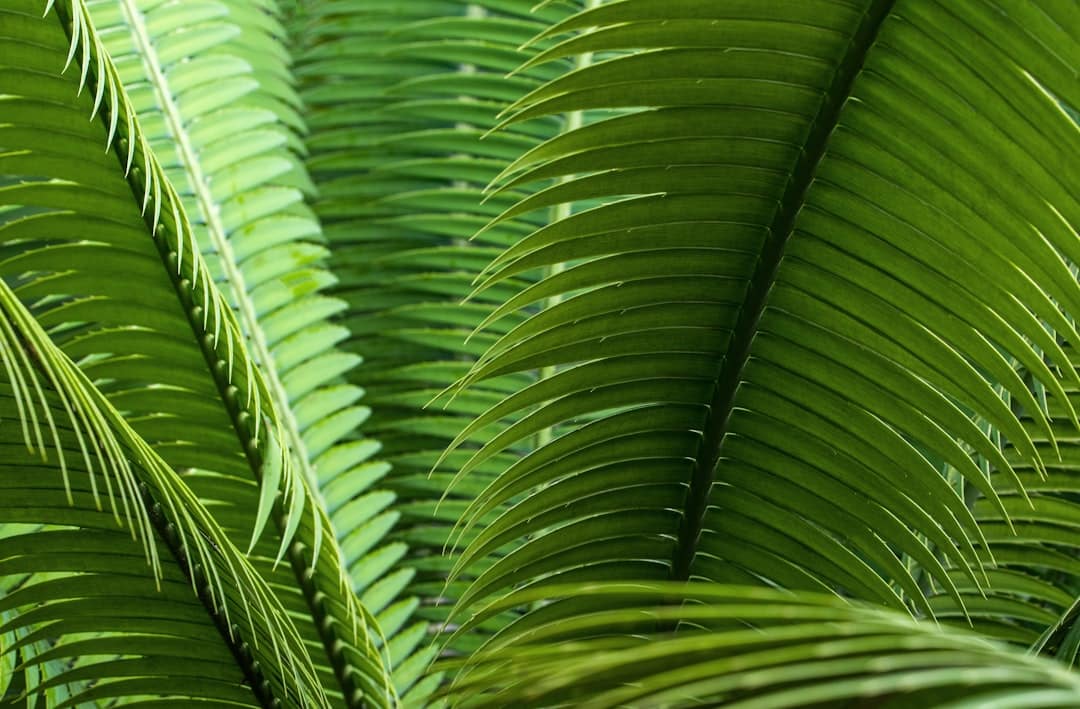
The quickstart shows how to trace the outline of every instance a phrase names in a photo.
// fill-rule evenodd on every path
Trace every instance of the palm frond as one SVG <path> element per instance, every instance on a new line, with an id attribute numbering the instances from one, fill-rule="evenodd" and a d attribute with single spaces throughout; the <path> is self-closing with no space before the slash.
<path id="1" fill-rule="evenodd" d="M 1077 562 L 1078 545 L 1073 531 L 1080 523 L 1080 509 L 1076 501 L 1080 486 L 1076 472 L 1079 440 L 1074 427 L 1067 420 L 1067 406 L 1076 407 L 1079 392 L 1074 384 L 1065 385 L 1070 404 L 1048 397 L 1048 411 L 1054 418 L 1052 440 L 1027 416 L 1022 420 L 1047 464 L 1043 475 L 1025 457 L 1010 447 L 1006 452 L 1028 497 L 1026 501 L 1014 482 L 995 470 L 990 476 L 1013 523 L 1007 526 L 985 499 L 974 499 L 972 507 L 989 547 L 980 551 L 987 559 L 991 551 L 997 567 L 990 572 L 990 585 L 981 593 L 970 587 L 962 589 L 970 619 L 977 629 L 987 634 L 1036 647 L 1071 664 L 1075 656 L 1075 599 L 1080 596 L 1080 566 Z M 966 624 L 969 620 L 959 616 L 953 606 L 939 597 L 930 598 L 942 621 Z M 1075 367 L 1077 361 L 1074 349 L 1066 350 Z"/>
<path id="2" fill-rule="evenodd" d="M 352 703 L 361 695 L 376 702 L 386 701 L 386 685 L 375 638 L 376 625 L 350 590 L 325 516 L 290 454 L 289 419 L 244 343 L 253 336 L 250 322 L 238 323 L 200 255 L 196 231 L 186 219 L 182 196 L 174 190 L 153 156 L 149 135 L 142 133 L 121 85 L 122 78 L 95 33 L 86 6 L 76 3 L 56 8 L 43 19 L 21 8 L 11 10 L 10 59 L 15 68 L 4 72 L 11 104 L 19 108 L 4 128 L 4 171 L 19 182 L 4 190 L 3 202 L 15 206 L 1 227 L 8 255 L 2 270 L 60 344 L 96 380 L 173 467 L 187 471 L 199 495 L 216 502 L 220 522 L 235 536 L 252 538 L 271 518 L 279 532 L 256 552 L 268 578 L 289 574 L 283 597 L 292 610 L 318 619 L 304 630 L 317 650 L 334 658 L 320 663 L 326 676 L 338 672 Z M 237 230 L 262 214 L 258 206 L 267 196 L 218 174 L 219 199 L 234 195 L 233 207 L 253 200 L 234 214 Z M 172 42 L 164 43 L 177 63 L 191 51 L 219 47 L 223 33 L 175 33 L 169 39 L 199 37 L 180 53 Z M 132 3 L 115 9 L 128 10 L 136 43 L 150 41 L 150 30 Z M 185 20 L 164 7 L 166 29 Z M 84 72 L 62 72 L 68 54 Z M 275 559 L 288 555 L 289 568 L 274 572 Z M 206 184 L 188 183 L 189 190 L 205 197 Z M 205 80 L 205 66 L 184 80 Z M 258 364 L 269 366 L 271 356 L 262 350 Z M 160 65 L 149 84 L 164 80 Z M 150 51 L 143 57 L 150 62 L 163 56 Z"/>
<path id="3" fill-rule="evenodd" d="M 470 524 L 494 508 L 521 499 L 471 543 L 459 567 L 482 569 L 460 607 L 508 592 L 517 585 L 612 579 L 702 579 L 841 593 L 916 614 L 936 614 L 925 598 L 924 578 L 934 580 L 962 615 L 966 589 L 985 590 L 993 550 L 965 499 L 938 469 L 948 463 L 1010 532 L 1009 506 L 976 462 L 986 460 L 1026 499 L 1004 443 L 1038 475 L 1048 466 L 1033 437 L 1054 441 L 1050 418 L 1020 370 L 1065 405 L 1059 416 L 1077 422 L 1063 388 L 1078 377 L 1058 338 L 1074 343 L 1079 288 L 1067 264 L 1076 263 L 1077 183 L 1061 145 L 1077 146 L 1077 131 L 1053 96 L 1073 98 L 1072 70 L 1051 47 L 1076 43 L 1033 6 L 1011 7 L 1008 22 L 988 3 L 732 3 L 620 0 L 577 14 L 543 36 L 570 35 L 531 64 L 596 52 L 599 61 L 553 80 L 517 102 L 509 120 L 519 122 L 572 110 L 629 110 L 548 141 L 519 158 L 498 181 L 506 189 L 566 176 L 576 176 L 509 209 L 503 220 L 554 204 L 608 200 L 530 233 L 493 261 L 478 292 L 505 286 L 530 269 L 555 268 L 549 276 L 506 299 L 487 321 L 515 318 L 463 381 L 464 385 L 548 366 L 558 373 L 510 396 L 479 417 L 460 437 L 487 441 L 460 469 L 461 480 L 539 431 L 558 424 L 569 431 L 504 471 L 465 512 Z M 515 540 L 518 548 L 491 564 L 491 549 Z M 969 106 L 983 112 L 973 128 Z M 1025 429 L 1014 409 L 1031 418 Z"/>
<path id="4" fill-rule="evenodd" d="M 4 463 L 0 472 L 0 577 L 6 579 L 0 601 L 2 648 L 7 663 L 18 657 L 25 693 L 46 694 L 56 706 L 72 706 L 87 701 L 125 698 L 202 699 L 269 707 L 285 702 L 329 707 L 303 641 L 277 598 L 185 483 L 132 428 L 79 368 L 52 342 L 7 284 L 0 280 L 0 359 L 4 373 L 0 402 L 5 418 L 22 421 L 22 426 L 5 425 L 0 432 Z"/>
<path id="5" fill-rule="evenodd" d="M 1079 9 L 1070 3 L 1005 0 L 526 0 L 294 1 L 8 0 L 0 8 L 0 629 L 0 703 L 34 706 L 742 706 L 1076 706 L 1079 586 L 1076 466 L 1080 269 Z"/>
<path id="6" fill-rule="evenodd" d="M 575 619 L 538 622 L 527 630 L 481 650 L 468 672 L 461 675 L 449 693 L 456 706 L 576 706 L 586 707 L 653 706 L 798 707 L 814 706 L 1056 707 L 1074 706 L 1080 693 L 1080 679 L 1059 665 L 967 631 L 944 628 L 895 611 L 849 604 L 830 596 L 714 584 L 590 584 L 551 590 L 561 596 L 552 604 L 577 603 Z M 673 622 L 687 624 L 679 633 L 662 630 Z M 594 607 L 583 611 L 579 599 L 594 600 Z M 689 604 L 670 604 L 675 596 L 694 600 Z M 513 600 L 537 600 L 535 593 Z"/>
<path id="7" fill-rule="evenodd" d="M 320 264 L 326 254 L 317 220 L 302 201 L 314 191 L 298 155 L 298 98 L 288 82 L 288 57 L 282 49 L 284 31 L 272 6 L 254 8 L 248 3 L 224 2 L 212 14 L 176 13 L 172 7 L 130 2 L 96 4 L 91 8 L 108 40 L 109 55 L 127 70 L 120 73 L 141 119 L 162 126 L 150 142 L 157 155 L 175 155 L 166 171 L 184 201 L 198 243 L 216 281 L 225 290 L 247 339 L 250 353 L 259 364 L 295 466 L 313 490 L 318 490 L 317 468 L 344 475 L 365 462 L 368 442 L 343 440 L 369 413 L 355 404 L 362 391 L 336 381 L 337 372 L 355 365 L 357 358 L 336 350 L 333 345 L 345 336 L 345 329 L 327 320 L 345 304 L 321 293 L 334 279 Z M 287 593 L 284 599 L 298 615 L 312 615 L 307 634 L 322 647 L 325 685 L 339 684 L 343 702 L 350 707 L 381 688 L 370 684 L 372 669 L 367 649 L 356 649 L 350 628 L 367 624 L 343 571 L 340 552 L 322 512 L 298 530 L 308 549 L 292 559 L 291 568 L 277 568 L 270 546 L 257 551 L 267 578 L 278 578 L 275 587 L 287 589 L 300 579 L 303 594 Z M 201 475 L 208 484 L 192 483 L 202 497 L 267 516 L 271 509 L 238 502 L 235 490 L 221 484 L 220 474 L 211 467 Z M 226 523 L 239 536 L 258 526 L 254 519 L 235 515 Z M 203 46 L 188 45 L 183 55 L 171 48 L 177 35 L 202 37 Z M 272 516 L 284 538 L 296 522 L 277 509 Z M 309 582 L 304 578 L 310 565 L 316 572 Z M 332 600 L 316 604 L 317 593 Z M 341 458 L 353 463 L 341 469 Z M 235 125 L 244 125 L 238 139 Z"/>

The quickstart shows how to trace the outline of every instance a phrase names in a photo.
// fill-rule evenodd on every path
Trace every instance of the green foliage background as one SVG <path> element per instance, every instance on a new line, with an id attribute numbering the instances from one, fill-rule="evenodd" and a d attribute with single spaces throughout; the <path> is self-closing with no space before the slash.
<path id="1" fill-rule="evenodd" d="M 1080 6 L 1073 0 L 407 0 L 0 0 L 0 707 L 698 706 L 777 707 L 1077 707 L 1076 659 L 1080 647 L 1080 422 L 1076 316 L 1080 313 Z"/>

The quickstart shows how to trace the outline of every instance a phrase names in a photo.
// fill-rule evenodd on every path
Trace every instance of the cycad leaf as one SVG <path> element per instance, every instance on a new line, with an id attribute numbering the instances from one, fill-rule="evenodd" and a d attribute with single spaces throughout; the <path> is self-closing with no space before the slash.
<path id="1" fill-rule="evenodd" d="M 800 707 L 815 706 L 1067 707 L 1075 705 L 1080 694 L 1077 676 L 1050 662 L 966 631 L 947 629 L 894 612 L 848 604 L 833 597 L 699 583 L 687 585 L 613 584 L 554 588 L 557 604 L 575 604 L 577 612 L 573 621 L 549 619 L 484 648 L 451 688 L 451 698 L 460 706 L 551 706 L 567 704 L 585 707 L 650 706 Z M 662 628 L 675 622 L 687 624 L 676 634 Z M 537 600 L 537 594 L 521 593 L 514 602 Z M 675 605 L 673 598 L 688 598 L 690 603 Z M 624 632 L 618 636 L 607 635 L 613 628 Z"/>
<path id="2" fill-rule="evenodd" d="M 505 471 L 468 506 L 466 526 L 508 502 L 521 507 L 485 527 L 459 566 L 479 572 L 461 606 L 527 583 L 547 584 L 604 578 L 709 580 L 835 591 L 912 612 L 958 614 L 988 586 L 986 529 L 968 507 L 962 489 L 979 493 L 1007 536 L 1013 507 L 995 491 L 1010 486 L 1024 505 L 1016 460 L 1040 474 L 1056 453 L 1034 443 L 1055 438 L 1037 387 L 1066 405 L 1056 416 L 1076 424 L 1063 384 L 1078 379 L 1060 341 L 1075 343 L 1080 290 L 1068 266 L 1077 262 L 1078 174 L 1061 156 L 1077 152 L 1080 134 L 1057 102 L 1074 103 L 1077 42 L 1033 5 L 919 2 L 800 3 L 621 0 L 582 12 L 551 32 L 573 34 L 532 62 L 593 53 L 595 62 L 554 79 L 520 100 L 508 115 L 509 126 L 565 111 L 615 112 L 524 153 L 495 184 L 514 188 L 564 177 L 564 183 L 505 212 L 504 221 L 555 203 L 575 204 L 576 212 L 528 234 L 494 260 L 478 290 L 481 298 L 535 268 L 551 269 L 536 285 L 515 286 L 489 321 L 497 338 L 462 384 L 543 368 L 556 374 L 490 407 L 461 438 L 485 441 L 460 467 L 460 482 L 553 424 L 567 433 Z M 491 545 L 517 539 L 517 550 L 491 564 Z M 923 598 L 928 577 L 946 594 L 930 608 Z M 940 472 L 948 465 L 964 480 L 955 486 Z M 987 463 L 999 472 L 992 483 L 981 466 Z"/>
<path id="3" fill-rule="evenodd" d="M 998 472 L 992 472 L 992 478 L 1013 521 L 1013 529 L 1007 529 L 994 509 L 981 500 L 974 501 L 974 513 L 994 553 L 997 567 L 984 599 L 968 588 L 970 616 L 980 631 L 1027 645 L 1072 665 L 1076 658 L 1075 599 L 1080 589 L 1080 567 L 1076 557 L 1077 545 L 1074 531 L 1080 523 L 1080 509 L 1075 500 L 1080 487 L 1076 476 L 1080 440 L 1071 424 L 1065 422 L 1065 405 L 1054 397 L 1048 397 L 1048 412 L 1054 417 L 1054 445 L 1034 422 L 1025 418 L 1024 423 L 1047 463 L 1045 475 L 1041 475 L 1015 450 L 1006 451 L 1030 499 L 1030 505 L 1021 498 L 1013 483 Z M 937 598 L 930 601 L 941 609 L 940 617 L 956 622 L 965 622 Z M 1066 385 L 1066 391 L 1074 408 L 1078 400 L 1076 385 Z M 1076 354 L 1071 349 L 1067 351 L 1075 366 Z"/>
<path id="4" fill-rule="evenodd" d="M 4 470 L 0 478 L 0 532 L 4 536 L 0 560 L 0 576 L 15 580 L 0 597 L 4 619 L 0 635 L 17 638 L 2 648 L 6 655 L 23 657 L 22 669 L 32 668 L 25 690 L 39 692 L 62 687 L 78 701 L 143 695 L 201 697 L 268 706 L 275 700 L 329 707 L 305 645 L 279 601 L 182 480 L 132 428 L 76 366 L 55 346 L 4 281 L 0 283 L 0 360 L 4 364 L 4 416 L 23 420 L 24 427 L 3 426 Z M 115 657 L 82 669 L 64 663 L 39 685 L 37 670 L 47 660 L 77 656 L 79 641 L 94 637 L 98 648 L 89 654 Z M 185 688 L 165 681 L 180 669 L 201 681 Z M 100 598 L 131 594 L 125 603 L 103 610 Z M 147 618 L 171 619 L 171 628 L 148 626 Z M 124 679 L 132 673 L 145 679 L 141 683 Z M 177 658 L 206 658 L 206 665 Z"/>
<path id="5" fill-rule="evenodd" d="M 130 80 L 132 55 L 118 52 L 120 70 L 114 67 L 80 2 L 60 9 L 73 19 L 74 56 L 86 66 L 86 88 L 79 96 L 80 76 L 59 74 L 69 47 L 55 12 L 42 20 L 29 13 L 13 12 L 11 45 L 28 59 L 6 75 L 14 111 L 3 144 L 31 150 L 31 161 L 7 160 L 5 171 L 23 182 L 7 189 L 3 201 L 16 207 L 1 229 L 10 251 L 3 270 L 58 341 L 128 414 L 138 432 L 154 443 L 173 467 L 190 472 L 189 483 L 202 499 L 215 502 L 219 522 L 237 544 L 246 544 L 257 522 L 257 499 L 269 502 L 277 533 L 254 551 L 254 561 L 292 611 L 315 618 L 301 630 L 333 656 L 318 664 L 324 676 L 349 678 L 344 693 L 382 703 L 388 697 L 374 620 L 366 614 L 344 576 L 324 512 L 295 463 L 308 460 L 291 449 L 298 434 L 281 399 L 265 349 L 253 358 L 244 342 L 259 339 L 250 322 L 240 323 L 212 282 L 216 277 L 199 254 L 201 225 L 188 223 L 183 206 L 191 191 L 175 191 L 151 152 L 163 126 L 159 116 L 148 115 L 144 132 L 120 83 Z M 136 104 L 152 98 L 168 64 L 182 64 L 188 53 L 221 47 L 221 42 L 250 40 L 250 33 L 229 31 L 173 32 L 186 18 L 165 6 L 148 19 L 131 2 L 109 8 L 129 15 L 149 66 L 148 79 L 131 87 Z M 220 160 L 227 151 L 207 151 L 203 165 L 218 178 L 216 196 L 194 188 L 195 194 L 208 200 L 234 194 L 218 216 L 237 230 L 265 212 L 268 196 L 237 175 L 221 176 L 207 167 L 211 157 Z M 172 77 L 192 91 L 207 80 L 203 64 Z M 206 6 L 187 18 L 197 24 L 221 18 L 220 8 Z M 244 105 L 245 115 L 263 121 L 268 107 Z M 108 108 L 107 116 L 95 111 L 95 96 Z M 274 561 L 287 554 L 289 564 L 276 571 Z M 18 41 L 31 36 L 39 43 L 26 49 Z M 116 26 L 106 32 L 109 43 L 117 45 Z M 163 36 L 160 47 L 150 47 L 155 30 Z M 210 139 L 206 131 L 183 138 Z M 136 164 L 125 174 L 129 154 Z M 201 110 L 213 110 L 212 102 L 202 102 Z M 247 150 L 250 138 L 236 143 Z"/>

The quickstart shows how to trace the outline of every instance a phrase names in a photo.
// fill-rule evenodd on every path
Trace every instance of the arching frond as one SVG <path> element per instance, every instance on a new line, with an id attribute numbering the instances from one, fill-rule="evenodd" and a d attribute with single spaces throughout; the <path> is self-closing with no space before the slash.
<path id="1" fill-rule="evenodd" d="M 595 607 L 577 613 L 573 621 L 537 622 L 525 633 L 481 651 L 467 674 L 462 675 L 451 691 L 451 699 L 459 706 L 579 706 L 583 707 L 656 706 L 795 707 L 817 706 L 934 707 L 1066 707 L 1075 705 L 1080 688 L 1077 676 L 1056 664 L 964 630 L 947 629 L 897 612 L 848 604 L 833 597 L 699 583 L 687 585 L 605 585 L 561 587 L 562 603 L 591 598 Z M 674 621 L 689 625 L 677 634 L 661 629 Z M 680 595 L 694 599 L 690 604 L 672 605 L 667 601 Z M 605 634 L 614 627 L 624 632 L 614 637 Z"/>
<path id="2" fill-rule="evenodd" d="M 1064 386 L 1078 379 L 1060 341 L 1075 343 L 1080 290 L 1068 264 L 1077 262 L 1078 186 L 1062 146 L 1078 146 L 1078 131 L 1053 97 L 1075 102 L 1075 41 L 1038 6 L 1010 3 L 1008 19 L 989 2 L 728 3 L 621 0 L 576 15 L 545 34 L 567 38 L 532 61 L 532 65 L 592 51 L 602 60 L 555 79 L 516 103 L 512 124 L 568 110 L 635 109 L 557 137 L 524 154 L 499 179 L 506 189 L 568 175 L 579 176 L 518 204 L 502 220 L 553 204 L 609 200 L 531 233 L 492 261 L 480 293 L 538 267 L 564 268 L 513 294 L 488 320 L 511 326 L 476 364 L 464 384 L 554 366 L 559 373 L 505 398 L 465 431 L 487 442 L 461 467 L 461 480 L 542 429 L 561 424 L 569 431 L 503 472 L 468 508 L 470 521 L 515 499 L 516 505 L 474 539 L 461 564 L 482 569 L 461 606 L 502 594 L 518 585 L 613 579 L 704 579 L 838 592 L 916 614 L 964 613 L 966 592 L 980 594 L 990 583 L 985 529 L 939 468 L 951 465 L 1007 530 L 1025 501 L 1014 460 L 1041 474 L 1056 454 L 1035 444 L 1077 416 L 1067 403 L 1052 421 L 1022 373 L 1065 405 Z M 978 466 L 985 459 L 1020 493 L 1013 505 Z M 493 564 L 484 562 L 494 547 L 516 540 L 519 548 Z M 947 595 L 933 608 L 924 597 L 927 578 Z"/>
<path id="3" fill-rule="evenodd" d="M 0 280 L 0 359 L 4 372 L 0 394 L 0 411 L 8 422 L 0 428 L 3 462 L 0 468 L 0 577 L 5 578 L 0 604 L 4 662 L 18 661 L 25 692 L 78 704 L 86 701 L 123 698 L 219 701 L 248 706 L 275 706 L 274 702 L 329 707 L 306 647 L 283 606 L 185 483 L 129 425 L 108 400 L 52 342 L 8 286 Z"/>
<path id="4" fill-rule="evenodd" d="M 1048 412 L 1054 417 L 1052 441 L 1029 417 L 1022 420 L 1047 464 L 1043 475 L 1015 449 L 1006 450 L 1028 499 L 1024 498 L 1014 481 L 996 470 L 991 478 L 1013 523 L 1010 528 L 984 499 L 974 500 L 973 511 L 996 562 L 996 569 L 989 572 L 991 584 L 981 593 L 969 587 L 963 589 L 970 620 L 983 633 L 1034 646 L 1071 664 L 1075 656 L 1075 599 L 1080 596 L 1080 566 L 1077 562 L 1078 542 L 1073 532 L 1080 523 L 1080 510 L 1075 499 L 1080 487 L 1077 465 L 1080 439 L 1067 418 L 1067 409 L 1059 399 L 1048 398 Z M 931 597 L 941 619 L 960 624 L 968 623 L 945 598 Z M 1076 385 L 1064 386 L 1073 408 L 1080 402 Z M 1075 367 L 1076 353 L 1071 347 L 1066 351 Z"/>
<path id="5" fill-rule="evenodd" d="M 112 403 L 127 414 L 136 432 L 152 441 L 171 466 L 187 472 L 199 495 L 212 502 L 219 522 L 242 544 L 272 519 L 277 533 L 256 552 L 269 580 L 285 571 L 288 583 L 275 583 L 291 610 L 317 619 L 304 625 L 305 635 L 326 658 L 320 663 L 325 677 L 339 674 L 351 701 L 386 702 L 389 693 L 377 648 L 376 627 L 349 588 L 325 515 L 290 452 L 289 411 L 281 412 L 280 396 L 257 366 L 270 364 L 265 348 L 258 362 L 248 353 L 247 340 L 259 341 L 250 322 L 238 322 L 199 253 L 198 235 L 184 214 L 184 196 L 205 195 L 206 184 L 190 183 L 184 195 L 174 190 L 152 153 L 155 119 L 150 117 L 151 133 L 143 133 L 121 81 L 81 1 L 55 7 L 41 19 L 38 4 L 27 1 L 5 9 L 4 101 L 9 107 L 0 138 L 5 149 L 0 170 L 15 180 L 0 196 L 7 209 L 0 230 L 6 256 L 0 271 L 55 339 L 104 390 Z M 261 215 L 255 189 L 219 177 L 216 199 L 235 197 L 230 225 L 242 227 Z M 167 42 L 143 55 L 151 63 L 162 57 L 153 50 L 176 54 L 150 71 L 149 90 L 173 110 L 181 100 L 169 90 L 154 94 L 164 80 L 165 65 L 200 49 Z M 152 42 L 152 32 L 133 3 L 114 8 L 129 12 L 131 42 Z M 220 48 L 222 33 L 198 35 L 202 48 Z M 192 19 L 163 8 L 164 28 Z M 165 110 L 156 115 L 180 120 L 172 128 L 183 128 L 182 117 Z M 274 573 L 275 558 L 288 557 L 289 565 Z M 167 39 L 192 38 L 196 33 L 173 32 Z M 195 69 L 182 79 L 199 83 Z M 214 158 L 229 160 L 221 145 Z"/>
<path id="6" fill-rule="evenodd" d="M 342 383 L 338 375 L 359 361 L 333 347 L 347 332 L 328 319 L 345 304 L 322 293 L 335 279 L 321 266 L 326 254 L 317 220 L 303 202 L 314 189 L 301 163 L 299 99 L 289 83 L 289 59 L 283 48 L 284 30 L 273 6 L 228 1 L 206 7 L 206 12 L 177 12 L 175 6 L 129 1 L 96 3 L 90 7 L 141 120 L 159 127 L 150 140 L 157 155 L 166 156 L 166 172 L 192 216 L 192 229 L 210 270 L 232 306 L 265 382 L 294 466 L 314 491 L 319 489 L 319 474 L 361 477 L 371 442 L 345 440 L 369 412 L 356 404 L 362 390 Z M 328 520 L 321 509 L 304 525 L 287 511 L 250 500 L 250 471 L 240 471 L 233 481 L 209 459 L 190 481 L 203 500 L 214 500 L 234 512 L 223 522 L 240 538 L 270 518 L 278 531 L 253 548 L 265 576 L 273 581 L 297 616 L 312 616 L 302 627 L 322 655 L 323 683 L 347 706 L 354 706 L 382 688 L 371 684 L 371 648 L 358 645 L 352 629 L 370 625 L 344 573 L 342 555 Z M 307 548 L 289 551 L 290 565 L 277 567 L 275 546 L 294 532 Z M 174 49 L 175 38 L 193 36 L 202 44 L 187 40 L 184 53 Z M 151 399 L 140 414 L 156 415 Z"/>

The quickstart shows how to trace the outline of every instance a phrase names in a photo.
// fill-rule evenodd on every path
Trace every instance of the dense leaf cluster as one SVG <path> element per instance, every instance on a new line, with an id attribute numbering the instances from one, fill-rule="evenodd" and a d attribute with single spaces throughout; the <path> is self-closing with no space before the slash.
<path id="1" fill-rule="evenodd" d="M 331 707 L 396 706 L 1071 707 L 1080 705 L 1080 478 L 1079 270 L 1080 266 L 1080 6 L 1071 0 L 92 0 L 0 0 L 0 707 Z"/>

